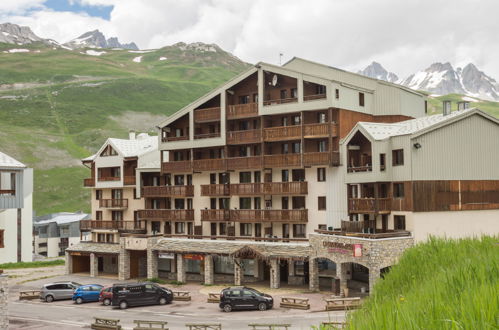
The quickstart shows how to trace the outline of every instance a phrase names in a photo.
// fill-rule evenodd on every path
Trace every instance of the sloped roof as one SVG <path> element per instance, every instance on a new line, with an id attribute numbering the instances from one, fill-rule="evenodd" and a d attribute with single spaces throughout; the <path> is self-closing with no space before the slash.
<path id="1" fill-rule="evenodd" d="M 118 254 L 120 250 L 120 245 L 118 244 L 101 243 L 87 242 L 81 242 L 67 248 L 66 251 L 72 252 L 105 253 L 109 253 Z"/>
<path id="2" fill-rule="evenodd" d="M 44 225 L 50 223 L 55 222 L 59 225 L 64 224 L 75 222 L 82 220 L 85 220 L 90 218 L 90 214 L 83 213 L 79 213 L 61 212 L 62 213 L 57 213 L 53 215 L 54 216 L 49 219 L 43 220 L 35 222 L 34 223 L 35 226 L 40 225 Z"/>
<path id="3" fill-rule="evenodd" d="M 105 147 L 109 144 L 121 155 L 124 157 L 136 157 L 156 149 L 158 148 L 158 136 L 150 136 L 146 133 L 142 133 L 137 135 L 136 139 L 126 139 L 108 138 L 98 152 L 93 155 L 86 158 L 82 159 L 82 161 L 92 161 L 102 152 Z"/>
<path id="4" fill-rule="evenodd" d="M 0 167 L 17 168 L 27 168 L 25 167 L 27 166 L 22 163 L 2 152 L 0 152 Z"/>

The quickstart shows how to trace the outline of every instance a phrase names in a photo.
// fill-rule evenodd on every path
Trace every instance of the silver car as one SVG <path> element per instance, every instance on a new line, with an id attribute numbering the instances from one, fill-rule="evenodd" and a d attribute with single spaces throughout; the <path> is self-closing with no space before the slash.
<path id="1" fill-rule="evenodd" d="M 55 300 L 72 299 L 73 293 L 81 284 L 75 282 L 69 281 L 62 282 L 57 282 L 46 284 L 41 288 L 40 295 L 40 299 L 47 302 L 51 302 Z"/>

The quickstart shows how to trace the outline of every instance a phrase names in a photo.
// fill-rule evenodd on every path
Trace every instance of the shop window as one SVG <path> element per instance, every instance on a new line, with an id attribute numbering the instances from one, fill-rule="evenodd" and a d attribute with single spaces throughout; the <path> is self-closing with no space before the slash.
<path id="1" fill-rule="evenodd" d="M 396 198 L 404 198 L 404 184 L 402 183 L 394 183 L 393 186 L 393 197 Z"/>
<path id="2" fill-rule="evenodd" d="M 306 236 L 306 225 L 304 224 L 293 224 L 293 236 L 296 238 L 305 238 Z"/>
<path id="3" fill-rule="evenodd" d="M 306 275 L 305 274 L 305 265 L 304 261 L 295 261 L 294 264 L 295 275 L 302 276 Z"/>
<path id="4" fill-rule="evenodd" d="M 324 196 L 319 196 L 318 199 L 318 210 L 326 210 L 326 197 Z"/>
<path id="5" fill-rule="evenodd" d="M 404 154 L 403 149 L 392 150 L 392 164 L 393 166 L 404 165 Z"/>
<path id="6" fill-rule="evenodd" d="M 199 274 L 200 272 L 200 260 L 196 260 L 186 259 L 186 272 L 188 273 L 192 273 Z"/>
<path id="7" fill-rule="evenodd" d="M 397 230 L 406 230 L 406 223 L 405 216 L 399 215 L 395 215 L 394 218 L 394 229 Z"/>
<path id="8" fill-rule="evenodd" d="M 317 168 L 317 181 L 320 182 L 325 182 L 326 180 L 326 168 Z"/>
<path id="9" fill-rule="evenodd" d="M 233 274 L 234 272 L 234 262 L 227 256 L 220 256 L 216 258 L 214 258 L 214 272 L 218 274 Z"/>

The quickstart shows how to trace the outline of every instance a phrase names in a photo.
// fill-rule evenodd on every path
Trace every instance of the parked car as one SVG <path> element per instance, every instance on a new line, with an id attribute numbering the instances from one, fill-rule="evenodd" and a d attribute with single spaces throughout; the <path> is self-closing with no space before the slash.
<path id="1" fill-rule="evenodd" d="M 219 306 L 222 310 L 226 312 L 230 312 L 237 309 L 257 309 L 261 311 L 264 311 L 273 307 L 273 299 L 270 295 L 263 293 L 251 288 L 245 287 L 230 287 L 222 290 L 220 297 L 220 302 Z"/>
<path id="2" fill-rule="evenodd" d="M 91 284 L 87 285 L 83 285 L 77 288 L 74 292 L 72 299 L 74 301 L 78 304 L 85 302 L 99 301 L 99 296 L 103 286 L 98 284 Z"/>
<path id="3" fill-rule="evenodd" d="M 100 302 L 104 305 L 108 306 L 111 305 L 113 295 L 112 291 L 112 287 L 106 287 L 101 289 L 99 296 L 99 302 Z"/>
<path id="4" fill-rule="evenodd" d="M 112 306 L 118 306 L 122 309 L 126 309 L 130 306 L 149 305 L 157 304 L 164 305 L 172 302 L 173 298 L 173 292 L 166 288 L 161 287 L 155 283 L 149 283 L 122 284 L 114 284 L 112 290 Z"/>
<path id="5" fill-rule="evenodd" d="M 51 302 L 55 300 L 70 299 L 73 297 L 73 294 L 76 289 L 82 285 L 76 282 L 68 281 L 63 282 L 56 282 L 43 285 L 40 291 L 40 299 L 41 299 L 47 302 Z"/>

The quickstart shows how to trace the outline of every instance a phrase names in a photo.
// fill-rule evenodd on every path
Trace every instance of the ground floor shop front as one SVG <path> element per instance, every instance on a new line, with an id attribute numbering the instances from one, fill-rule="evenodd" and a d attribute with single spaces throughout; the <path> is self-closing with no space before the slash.
<path id="1" fill-rule="evenodd" d="M 354 285 L 364 291 L 370 290 L 375 281 L 392 265 L 396 263 L 403 251 L 414 243 L 412 237 L 403 237 L 380 239 L 366 239 L 334 235 L 311 234 L 307 243 L 286 243 L 243 241 L 179 239 L 152 237 L 145 238 L 131 237 L 122 237 L 119 244 L 82 243 L 67 250 L 67 273 L 80 273 L 87 272 L 91 276 L 115 274 L 119 280 L 157 278 L 181 282 L 196 281 L 209 285 L 217 283 L 240 285 L 257 282 L 268 282 L 269 288 L 278 288 L 282 285 L 300 286 L 307 285 L 310 291 L 326 290 L 335 293 Z"/>

